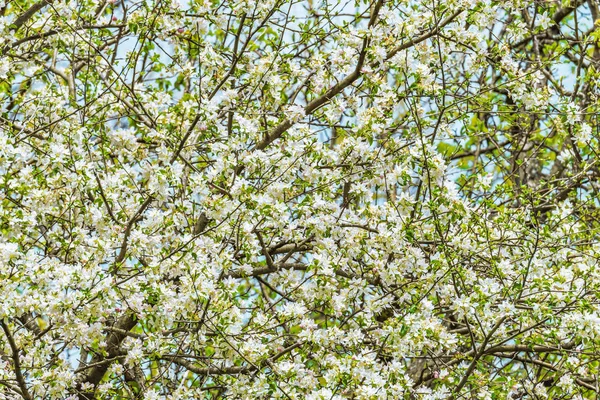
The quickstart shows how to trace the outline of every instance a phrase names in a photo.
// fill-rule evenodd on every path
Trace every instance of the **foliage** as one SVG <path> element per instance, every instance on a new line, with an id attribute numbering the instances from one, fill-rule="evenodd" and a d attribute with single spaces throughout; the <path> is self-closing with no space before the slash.
<path id="1" fill-rule="evenodd" d="M 600 301 L 598 170 L 599 0 L 382 0 L 366 1 L 228 0 L 13 0 L 0 7 L 0 399 L 480 399 L 595 398 L 599 389 Z"/>

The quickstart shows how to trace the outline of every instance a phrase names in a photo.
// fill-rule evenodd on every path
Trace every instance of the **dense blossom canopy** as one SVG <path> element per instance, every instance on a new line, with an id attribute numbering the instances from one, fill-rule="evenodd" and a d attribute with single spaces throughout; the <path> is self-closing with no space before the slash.
<path id="1" fill-rule="evenodd" d="M 595 398 L 600 386 L 600 277 L 598 128 L 600 63 L 600 4 L 596 0 L 41 0 L 0 1 L 0 399 L 539 399 Z"/>

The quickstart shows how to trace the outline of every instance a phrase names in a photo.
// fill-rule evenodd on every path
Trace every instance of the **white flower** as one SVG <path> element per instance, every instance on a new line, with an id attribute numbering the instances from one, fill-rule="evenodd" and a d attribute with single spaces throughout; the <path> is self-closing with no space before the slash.
<path id="1" fill-rule="evenodd" d="M 6 58 L 1 58 L 0 61 L 0 79 L 4 79 L 7 78 L 8 74 L 8 73 L 10 70 L 10 63 L 8 59 Z"/>
<path id="2" fill-rule="evenodd" d="M 592 136 L 592 128 L 589 124 L 585 123 L 583 123 L 578 126 L 575 136 L 576 140 L 578 144 L 585 145 L 591 140 Z"/>
<path id="3" fill-rule="evenodd" d="M 498 309 L 503 315 L 507 315 L 509 316 L 513 314 L 516 310 L 515 306 L 509 302 L 507 301 L 503 301 L 498 305 Z"/>
<path id="4" fill-rule="evenodd" d="M 286 111 L 286 115 L 289 120 L 293 122 L 297 122 L 301 120 L 305 115 L 305 108 L 299 105 L 291 105 L 287 107 Z"/>
<path id="5" fill-rule="evenodd" d="M 143 355 L 143 353 L 140 341 L 135 341 L 133 345 L 129 350 L 128 348 L 126 359 L 127 364 L 131 367 L 136 364 L 140 361 Z"/>
<path id="6" fill-rule="evenodd" d="M 479 175 L 478 177 L 478 181 L 479 185 L 482 190 L 486 190 L 490 189 L 493 177 L 493 174 L 488 174 L 484 175 Z"/>
<path id="7" fill-rule="evenodd" d="M 553 24 L 554 24 L 554 22 L 548 15 L 547 11 L 543 12 L 545 13 L 539 14 L 537 16 L 536 21 L 541 29 L 541 30 L 545 30 L 546 29 Z"/>
<path id="8" fill-rule="evenodd" d="M 573 380 L 570 374 L 564 374 L 560 379 L 558 383 L 557 382 L 557 386 L 569 392 L 573 391 Z"/>
<path id="9" fill-rule="evenodd" d="M 563 149 L 563 151 L 561 151 L 557 157 L 557 161 L 558 160 L 563 163 L 566 163 L 573 159 L 575 156 L 572 150 L 570 149 Z"/>
<path id="10" fill-rule="evenodd" d="M 301 317 L 305 315 L 308 311 L 308 310 L 304 305 L 294 302 L 292 303 L 286 303 L 283 310 L 283 315 L 285 315 L 294 318 Z"/>
<path id="11" fill-rule="evenodd" d="M 453 308 L 455 309 L 459 318 L 461 319 L 467 315 L 475 313 L 475 308 L 478 304 L 473 302 L 466 296 L 462 296 L 454 300 Z"/>
<path id="12" fill-rule="evenodd" d="M 0 259 L 6 262 L 19 256 L 18 248 L 18 244 L 16 243 L 0 243 Z"/>
<path id="13" fill-rule="evenodd" d="M 144 400 L 157 400 L 161 398 L 157 392 L 153 389 L 148 389 L 144 395 Z"/>
<path id="14" fill-rule="evenodd" d="M 573 125 L 577 122 L 579 121 L 580 117 L 578 113 L 579 113 L 579 108 L 575 103 L 571 102 L 565 106 L 565 110 L 567 122 L 568 124 Z"/>

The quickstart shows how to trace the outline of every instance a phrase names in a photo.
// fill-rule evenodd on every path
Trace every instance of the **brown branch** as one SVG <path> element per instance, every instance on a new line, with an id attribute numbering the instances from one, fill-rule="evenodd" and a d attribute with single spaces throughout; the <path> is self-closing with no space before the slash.
<path id="1" fill-rule="evenodd" d="M 18 319 L 23 325 L 24 327 L 33 333 L 38 337 L 40 337 L 43 333 L 33 316 L 32 313 L 29 312 L 24 314 L 20 317 Z"/>
<path id="2" fill-rule="evenodd" d="M 379 232 L 377 229 L 371 228 L 365 225 L 353 224 L 347 223 L 344 223 L 340 224 L 340 227 L 345 228 L 356 228 L 366 230 L 366 231 L 378 234 Z"/>
<path id="3" fill-rule="evenodd" d="M 115 331 L 110 331 L 106 337 L 106 349 L 107 355 L 103 356 L 99 354 L 94 355 L 88 366 L 94 365 L 84 378 L 78 381 L 78 389 L 84 383 L 90 383 L 94 388 L 90 391 L 84 392 L 80 392 L 78 396 L 79 400 L 90 400 L 95 398 L 95 389 L 102 379 L 111 364 L 121 355 L 119 349 L 121 344 L 128 335 Z M 118 330 L 130 331 L 137 323 L 137 318 L 132 312 L 121 317 L 117 322 L 115 326 Z M 78 370 L 87 369 L 84 367 L 80 367 Z"/>
<path id="4" fill-rule="evenodd" d="M 165 355 L 161 357 L 185 368 L 189 371 L 201 376 L 218 375 L 231 375 L 242 374 L 252 372 L 273 362 L 294 350 L 302 345 L 302 343 L 296 343 L 290 346 L 289 346 L 274 356 L 259 363 L 258 366 L 251 365 L 247 366 L 241 366 L 225 367 L 221 368 L 217 367 L 199 367 L 184 359 L 185 355 L 173 356 L 175 355 Z"/>
<path id="5" fill-rule="evenodd" d="M 112 220 L 119 225 L 121 225 L 121 224 L 113 213 L 112 209 L 106 197 L 102 186 L 99 178 L 96 172 L 94 170 L 94 176 L 98 185 L 99 190 L 101 197 Z"/>
<path id="6" fill-rule="evenodd" d="M 267 274 L 275 272 L 279 270 L 289 270 L 291 269 L 301 271 L 306 269 L 308 265 L 301 263 L 285 263 L 283 264 L 278 264 L 273 267 L 268 267 L 270 266 L 255 269 L 251 272 L 247 274 L 241 271 L 234 271 L 224 274 L 224 278 L 230 277 L 232 278 L 236 278 L 253 277 Z"/>
<path id="7" fill-rule="evenodd" d="M 33 17 L 33 15 L 44 7 L 53 3 L 55 0 L 43 0 L 33 5 L 16 19 L 11 25 L 11 28 L 16 31 L 24 25 L 27 21 Z"/>
<path id="8" fill-rule="evenodd" d="M 193 228 L 193 235 L 198 235 L 202 233 L 206 228 L 208 224 L 209 220 L 206 215 L 206 213 L 201 213 L 196 222 Z"/>
<path id="9" fill-rule="evenodd" d="M 570 342 L 558 347 L 547 346 L 541 345 L 535 345 L 531 346 L 525 345 L 502 345 L 494 346 L 486 350 L 485 354 L 505 353 L 514 352 L 525 352 L 548 353 L 553 353 L 560 352 L 564 350 L 570 350 L 575 347 L 575 342 Z"/>
<path id="10" fill-rule="evenodd" d="M 569 15 L 587 0 L 577 0 L 574 5 L 562 8 L 556 11 L 552 18 L 555 26 L 550 27 L 543 32 L 539 34 L 530 36 L 523 39 L 511 46 L 514 50 L 522 47 L 528 43 L 536 37 L 540 37 L 549 36 L 553 31 L 557 29 L 558 25 Z"/>
<path id="11" fill-rule="evenodd" d="M 303 244 L 305 245 L 289 244 L 278 246 L 269 248 L 268 251 L 271 256 L 281 254 L 287 254 L 290 252 L 294 253 L 299 252 L 304 252 L 312 250 L 312 245 Z"/>
<path id="12" fill-rule="evenodd" d="M 142 213 L 143 213 L 153 200 L 154 198 L 153 196 L 149 196 L 140 207 L 136 213 L 130 220 L 127 225 L 122 243 L 120 249 L 119 253 L 116 258 L 114 264 L 118 264 L 122 262 L 125 258 L 128 245 L 128 239 L 134 224 L 138 221 Z"/>
<path id="13" fill-rule="evenodd" d="M 370 42 L 369 38 L 364 38 L 357 64 L 353 72 L 329 89 L 326 93 L 319 97 L 308 103 L 304 109 L 304 114 L 309 115 L 330 101 L 334 97 L 355 82 L 361 75 L 361 70 L 365 61 L 367 49 Z M 256 145 L 256 149 L 263 150 L 276 140 L 291 127 L 295 124 L 292 120 L 287 119 L 266 134 L 266 137 Z M 379 0 L 374 7 L 369 24 L 369 28 L 374 25 L 380 10 L 383 4 L 383 0 Z"/>
<path id="14" fill-rule="evenodd" d="M 451 15 L 444 19 L 434 28 L 428 32 L 421 35 L 400 45 L 387 54 L 386 60 L 388 60 L 395 56 L 399 51 L 405 50 L 414 46 L 430 38 L 440 32 L 442 28 L 454 21 L 464 10 L 461 9 L 456 11 Z"/>
<path id="15" fill-rule="evenodd" d="M 22 397 L 26 400 L 32 400 L 33 398 L 29 392 L 26 384 L 25 379 L 22 373 L 20 359 L 19 354 L 20 350 L 17 346 L 13 336 L 8 327 L 1 319 L 0 324 L 7 338 L 12 353 L 12 357 L 16 379 L 21 392 Z"/>
<path id="16" fill-rule="evenodd" d="M 486 347 L 489 341 L 494 333 L 502 324 L 506 320 L 506 316 L 498 320 L 485 337 L 483 342 L 474 357 L 463 377 L 454 390 L 452 395 L 449 397 L 454 400 L 467 382 L 469 377 L 473 372 L 477 364 L 477 362 L 486 352 Z M 475 350 L 475 345 L 473 342 L 474 352 Z"/>

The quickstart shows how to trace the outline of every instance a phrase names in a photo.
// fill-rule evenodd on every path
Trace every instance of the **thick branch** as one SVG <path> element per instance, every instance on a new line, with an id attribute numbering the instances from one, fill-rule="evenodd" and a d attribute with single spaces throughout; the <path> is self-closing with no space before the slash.
<path id="1" fill-rule="evenodd" d="M 16 19 L 11 26 L 12 29 L 17 30 L 24 25 L 27 21 L 33 17 L 33 15 L 44 7 L 53 3 L 55 0 L 43 0 L 33 5 Z"/>
<path id="2" fill-rule="evenodd" d="M 0 324 L 7 338 L 12 353 L 12 357 L 16 379 L 20 389 L 22 395 L 25 400 L 31 400 L 33 399 L 31 395 L 28 390 L 24 377 L 22 373 L 20 360 L 19 353 L 20 351 L 17 346 L 12 334 L 5 323 L 0 319 Z"/>
<path id="3" fill-rule="evenodd" d="M 192 363 L 184 359 L 185 355 L 178 356 L 166 355 L 161 358 L 168 360 L 185 368 L 189 371 L 201 376 L 216 375 L 233 375 L 251 372 L 268 365 L 302 345 L 301 343 L 296 343 L 284 349 L 276 355 L 259 363 L 258 368 L 254 365 L 226 367 L 222 368 L 216 367 L 197 367 Z"/>
<path id="4" fill-rule="evenodd" d="M 96 354 L 92 359 L 89 365 L 94 365 L 84 378 L 78 384 L 89 383 L 95 388 L 91 391 L 79 393 L 79 400 L 89 400 L 93 399 L 96 386 L 99 384 L 109 367 L 119 356 L 119 347 L 127 335 L 116 331 L 111 331 L 107 334 L 106 341 L 106 357 Z M 115 325 L 118 330 L 129 331 L 137 324 L 137 318 L 132 314 L 127 314 L 120 318 Z M 87 369 L 84 367 L 80 367 L 80 370 Z"/>

